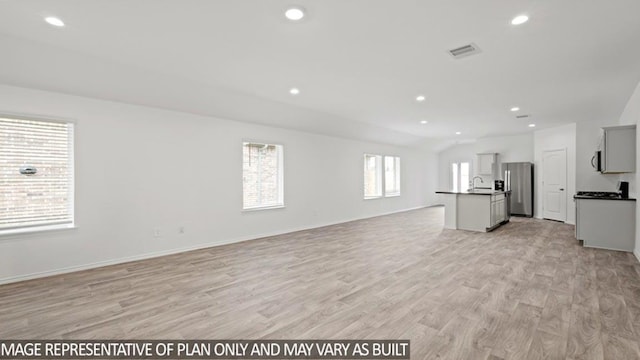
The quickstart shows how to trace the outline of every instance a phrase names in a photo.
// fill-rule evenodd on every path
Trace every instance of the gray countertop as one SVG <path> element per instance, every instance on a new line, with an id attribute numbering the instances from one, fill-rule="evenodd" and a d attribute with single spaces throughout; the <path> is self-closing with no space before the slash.
<path id="1" fill-rule="evenodd" d="M 446 194 L 467 195 L 493 195 L 506 194 L 511 192 L 509 191 L 502 191 L 486 189 L 478 189 L 480 190 L 470 191 L 466 191 L 462 192 L 458 191 L 436 191 L 437 194 Z"/>

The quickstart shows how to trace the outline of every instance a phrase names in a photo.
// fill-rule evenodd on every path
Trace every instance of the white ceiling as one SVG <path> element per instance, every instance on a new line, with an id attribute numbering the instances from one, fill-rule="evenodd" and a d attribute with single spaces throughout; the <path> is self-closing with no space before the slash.
<path id="1" fill-rule="evenodd" d="M 617 119 L 640 78 L 640 0 L 573 0 L 549 1 L 491 0 L 171 0 L 0 0 L 0 83 L 37 88 L 348 137 L 413 146 L 424 141 L 447 141 L 532 131 L 527 125 L 533 121 L 539 128 L 594 119 Z M 472 42 L 483 50 L 481 54 L 454 60 L 446 51 Z M 308 16 L 300 23 L 291 23 L 282 16 L 285 9 L 292 4 L 306 8 Z M 43 22 L 43 16 L 59 16 L 68 26 L 57 29 Z M 517 27 L 509 23 L 517 14 L 529 14 L 530 21 Z M 518 120 L 508 109 L 519 105 L 521 114 L 531 114 L 530 120 Z M 291 96 L 288 91 L 292 86 L 301 89 L 299 96 Z M 421 104 L 414 100 L 419 93 L 428 97 Z"/>

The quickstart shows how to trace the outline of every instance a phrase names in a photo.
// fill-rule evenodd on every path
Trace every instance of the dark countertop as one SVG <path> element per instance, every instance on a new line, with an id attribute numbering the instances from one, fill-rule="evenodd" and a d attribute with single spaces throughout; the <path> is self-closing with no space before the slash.
<path id="1" fill-rule="evenodd" d="M 493 195 L 506 194 L 511 192 L 509 191 L 499 191 L 495 190 L 481 189 L 482 190 L 472 191 L 466 191 L 462 192 L 458 191 L 436 191 L 437 194 L 447 194 L 466 195 Z"/>
<path id="2" fill-rule="evenodd" d="M 636 201 L 636 199 L 634 198 L 623 198 L 619 197 L 615 198 L 607 197 L 597 197 L 578 195 L 574 195 L 573 198 L 575 199 L 579 199 L 598 200 L 608 200 L 621 201 L 619 200 L 626 201 Z"/>

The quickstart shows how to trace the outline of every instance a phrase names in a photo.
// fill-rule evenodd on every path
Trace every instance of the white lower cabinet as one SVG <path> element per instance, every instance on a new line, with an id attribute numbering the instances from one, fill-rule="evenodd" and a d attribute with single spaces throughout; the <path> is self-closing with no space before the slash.
<path id="1" fill-rule="evenodd" d="M 497 206 L 496 202 L 492 201 L 491 204 L 491 220 L 490 225 L 492 226 L 498 223 L 498 213 Z"/>
<path id="2" fill-rule="evenodd" d="M 590 247 L 631 252 L 634 250 L 635 236 L 635 213 L 636 202 L 632 200 L 581 199 L 575 199 L 576 205 L 576 226 L 575 230 L 577 240 L 583 240 L 584 247 Z"/>
<path id="3" fill-rule="evenodd" d="M 504 199 L 496 201 L 497 216 L 497 220 L 499 223 L 506 220 L 506 213 L 505 200 Z"/>
<path id="4" fill-rule="evenodd" d="M 506 220 L 506 203 L 504 194 L 500 194 L 491 196 L 491 226 L 498 225 Z"/>

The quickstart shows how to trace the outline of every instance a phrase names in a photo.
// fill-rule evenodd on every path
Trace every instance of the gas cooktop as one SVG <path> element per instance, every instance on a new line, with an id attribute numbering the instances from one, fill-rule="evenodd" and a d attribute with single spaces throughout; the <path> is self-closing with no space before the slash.
<path id="1" fill-rule="evenodd" d="M 576 195 L 581 197 L 602 198 L 612 198 L 616 199 L 621 197 L 620 193 L 616 192 L 611 192 L 591 191 L 578 191 Z"/>

